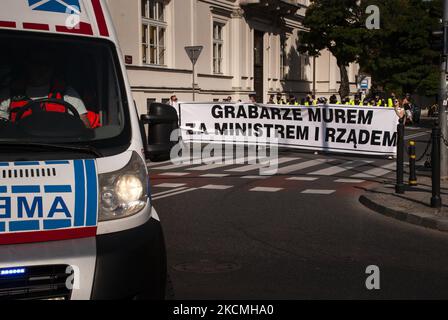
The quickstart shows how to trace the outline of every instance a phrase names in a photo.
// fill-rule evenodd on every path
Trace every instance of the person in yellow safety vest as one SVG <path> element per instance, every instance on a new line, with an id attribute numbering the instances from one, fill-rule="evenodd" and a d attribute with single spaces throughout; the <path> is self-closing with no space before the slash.
<path id="1" fill-rule="evenodd" d="M 304 105 L 307 106 L 317 106 L 318 102 L 318 100 L 317 100 L 315 95 L 313 95 L 310 93 L 308 93 L 307 97 L 306 97 Z"/>
<path id="2" fill-rule="evenodd" d="M 351 98 L 347 97 L 343 99 L 341 104 L 344 105 L 350 105 L 350 99 Z"/>
<path id="3" fill-rule="evenodd" d="M 290 95 L 289 98 L 288 103 L 287 101 L 287 105 L 291 105 L 298 106 L 299 104 L 299 103 L 294 95 Z"/>
<path id="4" fill-rule="evenodd" d="M 382 98 L 381 100 L 381 97 L 377 94 L 375 97 L 376 104 L 375 105 L 379 107 L 380 107 L 384 106 L 384 102 Z"/>
<path id="5" fill-rule="evenodd" d="M 283 99 L 282 100 L 282 96 L 279 92 L 279 94 L 277 94 L 277 98 L 276 103 L 278 105 L 284 105 L 285 103 Z"/>
<path id="6" fill-rule="evenodd" d="M 363 102 L 360 95 L 358 95 L 358 94 L 354 96 L 354 99 L 351 99 L 349 105 L 356 106 L 362 106 L 363 104 Z"/>
<path id="7" fill-rule="evenodd" d="M 396 99 L 396 94 L 392 92 L 388 100 L 388 105 L 386 105 L 390 108 L 394 108 L 395 106 L 395 102 L 397 98 Z"/>
<path id="8" fill-rule="evenodd" d="M 332 104 L 340 104 L 337 99 L 336 95 L 332 95 L 329 100 L 329 103 Z"/>
<path id="9" fill-rule="evenodd" d="M 311 93 L 308 93 L 305 99 L 305 106 L 309 106 L 313 105 L 313 101 Z"/>

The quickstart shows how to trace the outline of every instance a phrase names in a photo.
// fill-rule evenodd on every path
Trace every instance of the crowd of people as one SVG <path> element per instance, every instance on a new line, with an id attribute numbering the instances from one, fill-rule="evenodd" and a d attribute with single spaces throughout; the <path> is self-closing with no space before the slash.
<path id="1" fill-rule="evenodd" d="M 374 94 L 363 98 L 361 94 L 357 94 L 352 98 L 348 98 L 340 99 L 334 94 L 328 99 L 325 97 L 316 98 L 316 96 L 309 92 L 306 97 L 305 97 L 300 100 L 294 95 L 290 95 L 285 98 L 281 93 L 269 96 L 268 104 L 278 105 L 301 106 L 315 106 L 325 104 L 347 106 L 385 107 L 390 108 L 394 108 L 398 115 L 405 119 L 406 124 L 412 124 L 420 121 L 420 110 L 414 103 L 410 94 L 408 93 L 403 96 L 403 98 L 399 98 L 395 93 L 391 93 L 386 99 L 379 94 Z"/>
<path id="2" fill-rule="evenodd" d="M 352 98 L 339 99 L 334 93 L 330 98 L 322 97 L 318 98 L 310 92 L 304 98 L 298 99 L 294 94 L 286 95 L 279 93 L 277 95 L 273 94 L 269 96 L 267 104 L 276 105 L 299 106 L 315 106 L 325 104 L 347 106 L 385 107 L 390 108 L 394 108 L 398 115 L 405 119 L 406 124 L 412 124 L 419 121 L 420 115 L 420 110 L 413 102 L 410 94 L 406 94 L 400 99 L 395 93 L 392 93 L 386 98 L 379 94 L 373 94 L 363 98 L 361 94 L 357 94 Z M 250 94 L 248 103 L 257 103 L 258 101 L 256 94 Z M 230 103 L 234 102 L 238 103 L 242 103 L 242 100 L 234 101 L 230 95 L 221 101 Z M 169 100 L 168 104 L 172 105 L 176 104 L 178 100 L 174 94 Z"/>
<path id="3" fill-rule="evenodd" d="M 388 98 L 384 98 L 377 94 L 362 98 L 361 94 L 357 94 L 352 98 L 348 98 L 340 99 L 334 94 L 329 98 L 324 97 L 316 98 L 316 96 L 310 93 L 305 97 L 299 100 L 295 95 L 290 95 L 286 97 L 280 93 L 276 95 L 273 94 L 269 96 L 268 104 L 285 105 L 309 106 L 323 104 L 347 105 L 358 106 L 367 106 L 390 107 L 394 107 L 396 100 L 400 101 L 393 92 Z M 402 100 L 403 104 L 410 103 L 411 95 L 407 94 Z"/>

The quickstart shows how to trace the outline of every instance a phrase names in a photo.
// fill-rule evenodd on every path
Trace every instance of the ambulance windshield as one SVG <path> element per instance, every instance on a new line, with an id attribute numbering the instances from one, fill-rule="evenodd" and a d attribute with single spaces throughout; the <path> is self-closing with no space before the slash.
<path id="1" fill-rule="evenodd" d="M 98 149 L 116 148 L 130 143 L 130 121 L 123 79 L 113 44 L 106 41 L 73 37 L 45 36 L 28 33 L 8 32 L 0 32 L 0 144 L 29 143 L 54 145 L 87 146 Z"/>

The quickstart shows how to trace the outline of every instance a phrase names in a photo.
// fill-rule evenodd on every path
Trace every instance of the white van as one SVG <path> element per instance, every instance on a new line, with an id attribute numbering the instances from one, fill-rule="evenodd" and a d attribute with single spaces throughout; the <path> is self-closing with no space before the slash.
<path id="1" fill-rule="evenodd" d="M 106 2 L 102 0 L 1 0 L 0 5 L 0 299 L 164 299 L 166 284 L 166 255 L 163 235 L 159 218 L 151 203 L 150 186 L 145 157 L 169 153 L 169 146 L 157 140 L 157 132 L 165 138 L 169 135 L 163 113 L 169 113 L 168 121 L 177 122 L 171 109 L 156 105 L 150 107 L 156 114 L 145 115 L 140 121 L 132 96 L 120 50 Z M 151 132 L 152 153 L 148 151 L 143 124 L 153 124 Z"/>

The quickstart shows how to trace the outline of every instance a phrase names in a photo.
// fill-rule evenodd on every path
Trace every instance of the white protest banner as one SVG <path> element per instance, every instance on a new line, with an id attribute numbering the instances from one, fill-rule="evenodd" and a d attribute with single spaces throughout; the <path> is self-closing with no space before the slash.
<path id="1" fill-rule="evenodd" d="M 255 144 L 264 139 L 276 139 L 278 146 L 283 147 L 333 152 L 378 155 L 395 155 L 397 143 L 397 130 L 398 117 L 393 108 L 332 105 L 321 105 L 312 107 L 221 103 L 180 103 L 179 108 L 180 125 L 184 142 L 215 143 Z"/>

